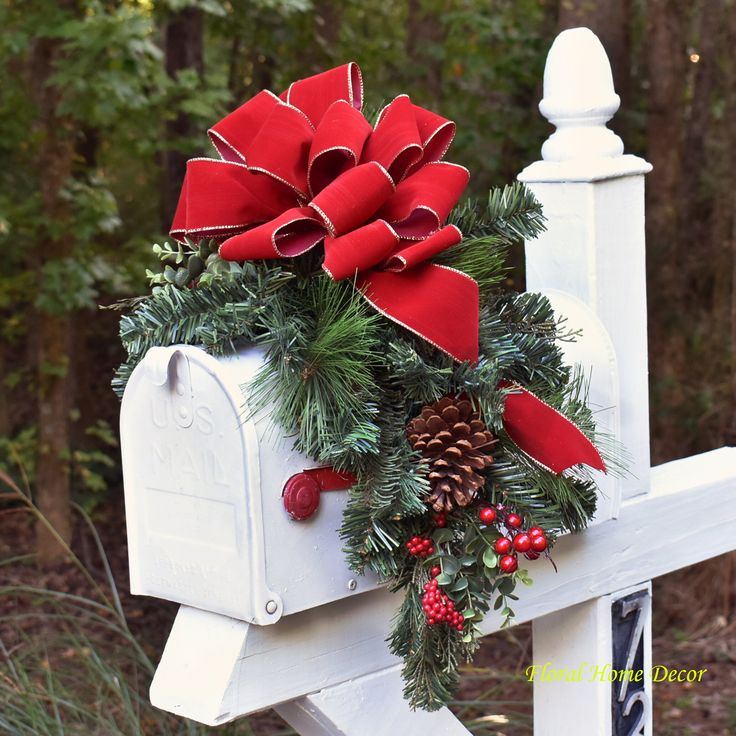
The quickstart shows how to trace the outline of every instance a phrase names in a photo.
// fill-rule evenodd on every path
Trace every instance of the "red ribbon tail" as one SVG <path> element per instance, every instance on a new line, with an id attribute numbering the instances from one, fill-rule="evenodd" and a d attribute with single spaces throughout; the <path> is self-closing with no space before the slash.
<path id="1" fill-rule="evenodd" d="M 501 381 L 498 388 L 513 388 L 515 392 L 506 397 L 503 419 L 504 428 L 509 436 L 519 448 L 541 465 L 558 474 L 577 464 L 585 464 L 593 468 L 606 472 L 606 466 L 597 448 L 574 423 L 529 391 L 508 381 Z"/>
<path id="2" fill-rule="evenodd" d="M 422 264 L 401 272 L 379 271 L 370 271 L 359 276 L 356 285 L 363 293 L 366 299 L 380 312 L 393 321 L 405 327 L 460 362 L 467 361 L 475 363 L 478 359 L 479 292 L 477 283 L 463 272 L 433 264 Z"/>

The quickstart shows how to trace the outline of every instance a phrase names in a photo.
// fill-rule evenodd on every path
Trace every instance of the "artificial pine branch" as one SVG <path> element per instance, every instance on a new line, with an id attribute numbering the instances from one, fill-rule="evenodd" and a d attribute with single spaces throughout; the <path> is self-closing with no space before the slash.
<path id="1" fill-rule="evenodd" d="M 113 382 L 114 391 L 121 396 L 132 370 L 151 347 L 184 344 L 201 345 L 216 353 L 232 349 L 236 339 L 254 340 L 259 330 L 259 321 L 276 293 L 291 280 L 292 276 L 277 266 L 269 266 L 255 262 L 244 265 L 240 278 L 215 281 L 211 284 L 193 289 L 180 289 L 173 285 L 162 286 L 147 299 L 137 304 L 132 312 L 123 316 L 120 323 L 120 338 L 129 358 L 118 371 Z"/>
<path id="2" fill-rule="evenodd" d="M 515 182 L 502 188 L 491 188 L 488 199 L 484 206 L 475 199 L 467 200 L 452 212 L 448 221 L 458 227 L 468 239 L 494 236 L 509 243 L 534 239 L 547 228 L 541 205 L 530 190 L 522 182 Z"/>
<path id="3" fill-rule="evenodd" d="M 446 391 L 454 370 L 451 359 L 440 359 L 439 364 L 425 360 L 413 344 L 406 339 L 398 337 L 387 344 L 384 357 L 388 370 L 395 383 L 400 386 L 406 399 L 417 404 L 429 404 L 439 399 Z"/>
<path id="4" fill-rule="evenodd" d="M 471 237 L 465 237 L 462 242 L 437 256 L 436 262 L 462 271 L 472 277 L 478 284 L 481 297 L 485 300 L 491 296 L 495 288 L 507 279 L 509 272 L 509 268 L 506 264 L 510 242 L 504 237 L 494 234 Z"/>
<path id="5" fill-rule="evenodd" d="M 333 464 L 340 469 L 354 469 L 364 455 L 376 453 L 379 429 L 376 423 L 376 403 L 379 392 L 372 373 L 377 363 L 377 335 L 379 318 L 349 284 L 337 283 L 323 275 L 304 283 L 302 288 L 286 290 L 270 303 L 271 310 L 262 317 L 263 333 L 256 341 L 266 349 L 265 363 L 248 389 L 248 395 L 256 397 L 250 409 L 255 413 L 269 405 L 274 406 L 274 419 L 288 433 L 296 433 L 296 449 L 319 461 Z"/>
<path id="6" fill-rule="evenodd" d="M 400 391 L 388 387 L 383 392 L 377 418 L 380 428 L 378 444 L 374 454 L 366 458 L 359 469 L 358 480 L 348 492 L 348 503 L 345 510 L 340 535 L 344 542 L 349 564 L 357 571 L 362 571 L 367 565 L 385 579 L 396 574 L 397 570 L 393 556 L 401 544 L 407 528 L 399 522 L 414 517 L 422 517 L 426 511 L 424 500 L 429 490 L 425 469 L 416 463 L 416 457 L 406 440 L 406 402 Z"/>

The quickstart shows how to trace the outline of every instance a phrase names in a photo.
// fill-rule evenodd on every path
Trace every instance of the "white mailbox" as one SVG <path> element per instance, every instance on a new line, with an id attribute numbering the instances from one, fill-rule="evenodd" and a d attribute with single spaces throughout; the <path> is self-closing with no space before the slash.
<path id="1" fill-rule="evenodd" d="M 274 425 L 266 411 L 252 417 L 245 389 L 263 363 L 263 352 L 251 347 L 229 358 L 216 358 L 193 346 L 179 346 L 151 349 L 132 374 L 123 398 L 121 412 L 121 439 L 132 593 L 162 598 L 258 624 L 272 624 L 284 616 L 374 588 L 378 584 L 375 575 L 358 576 L 347 568 L 338 532 L 346 499 L 346 492 L 319 493 L 320 474 L 313 471 L 315 464 L 293 448 L 293 441 Z M 291 497 L 291 514 L 285 509 L 284 488 Z"/>

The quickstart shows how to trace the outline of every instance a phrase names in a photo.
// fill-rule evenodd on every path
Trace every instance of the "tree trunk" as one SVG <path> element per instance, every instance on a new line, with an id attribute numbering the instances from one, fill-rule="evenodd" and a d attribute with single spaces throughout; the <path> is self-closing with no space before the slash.
<path id="1" fill-rule="evenodd" d="M 166 23 L 165 32 L 165 64 L 168 75 L 173 79 L 183 70 L 192 69 L 202 78 L 204 70 L 203 39 L 203 14 L 200 9 L 189 7 L 171 14 Z M 166 124 L 166 138 L 171 147 L 162 152 L 161 216 L 163 229 L 168 232 L 175 211 L 189 156 L 176 147 L 182 140 L 197 133 L 189 116 L 182 112 L 174 119 Z"/>
<path id="2" fill-rule="evenodd" d="M 36 503 L 41 513 L 66 545 L 70 542 L 72 530 L 70 504 L 70 487 L 69 398 L 72 387 L 68 370 L 69 360 L 68 340 L 72 317 L 60 307 L 48 311 L 39 309 L 36 314 L 36 358 L 38 407 L 37 411 L 39 448 L 36 477 Z M 72 230 L 61 192 L 71 174 L 74 157 L 73 133 L 69 122 L 57 114 L 59 91 L 48 82 L 62 48 L 57 40 L 41 39 L 34 46 L 31 61 L 31 82 L 38 112 L 36 125 L 40 143 L 37 170 L 42 173 L 39 185 L 46 218 L 50 226 L 44 242 L 40 242 L 36 259 L 39 289 L 44 289 L 44 266 L 53 260 L 70 256 L 73 247 Z M 41 564 L 53 563 L 64 556 L 64 548 L 40 520 L 37 524 L 37 554 Z"/>
<path id="3" fill-rule="evenodd" d="M 678 259 L 681 166 L 684 136 L 684 115 L 687 75 L 687 10 L 685 0 L 651 0 L 646 23 L 648 96 L 647 127 L 647 156 L 654 168 L 647 181 L 647 285 L 652 314 L 649 331 L 651 394 L 654 409 L 652 413 L 653 463 L 687 454 L 687 434 L 679 407 L 684 401 L 683 393 L 686 383 L 686 331 L 682 328 L 683 268 Z"/>
<path id="4" fill-rule="evenodd" d="M 720 89 L 724 104 L 723 114 L 717 116 L 719 141 L 716 174 L 720 186 L 715 205 L 712 241 L 717 251 L 716 282 L 713 290 L 715 307 L 722 327 L 715 336 L 716 350 L 726 351 L 727 359 L 722 368 L 723 372 L 722 381 L 725 386 L 720 403 L 722 408 L 722 430 L 719 438 L 722 444 L 736 445 L 736 59 L 732 51 L 736 43 L 736 11 L 731 3 L 719 2 L 722 12 L 718 20 L 720 47 L 715 50 L 715 57 Z"/>
<path id="5" fill-rule="evenodd" d="M 70 452 L 69 395 L 71 384 L 69 369 L 69 338 L 72 322 L 69 312 L 59 315 L 43 314 L 38 321 L 38 372 L 39 394 L 38 411 L 39 433 L 39 459 L 36 476 L 36 503 L 45 520 L 51 525 L 64 543 L 69 544 L 72 533 L 70 506 Z M 44 523 L 39 521 L 37 525 L 37 550 L 39 562 L 45 565 L 55 562 L 64 556 L 64 551 L 55 536 Z"/>

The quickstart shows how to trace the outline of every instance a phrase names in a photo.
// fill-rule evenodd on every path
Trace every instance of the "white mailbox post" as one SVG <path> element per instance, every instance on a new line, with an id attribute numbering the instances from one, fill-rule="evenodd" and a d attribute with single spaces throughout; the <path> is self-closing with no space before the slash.
<path id="1" fill-rule="evenodd" d="M 230 361 L 215 360 L 192 347 L 153 350 L 133 375 L 123 403 L 122 434 L 133 591 L 182 602 L 150 691 L 155 706 L 214 726 L 271 706 L 301 733 L 310 736 L 463 734 L 468 732 L 447 708 L 434 713 L 412 712 L 403 699 L 399 661 L 389 653 L 385 640 L 399 601 L 371 579 L 353 578 L 343 562 L 337 532 L 344 495 L 326 494 L 315 517 L 302 524 L 285 515 L 280 491 L 288 479 L 311 466 L 279 434 L 266 416 L 249 418 L 239 388 L 256 370 L 261 358 L 253 350 Z M 591 371 L 591 401 L 600 408 L 597 420 L 622 441 L 633 458 L 631 476 L 621 481 L 605 479 L 597 522 L 582 534 L 561 538 L 554 549 L 558 573 L 547 566 L 532 569 L 534 584 L 516 605 L 517 623 L 533 620 L 534 664 L 569 670 L 587 667 L 647 670 L 651 662 L 650 579 L 736 548 L 736 448 L 725 448 L 651 468 L 649 459 L 644 231 L 644 174 L 651 168 L 644 160 L 623 154 L 623 143 L 605 125 L 618 108 L 607 57 L 596 36 L 586 29 L 573 29 L 559 35 L 548 57 L 541 111 L 558 129 L 543 146 L 543 158 L 520 174 L 542 202 L 548 221 L 547 233 L 527 246 L 528 289 L 545 291 L 571 326 L 585 329 L 585 338 L 568 349 L 568 358 Z M 561 683 L 534 679 L 535 736 L 651 736 L 651 682 L 613 684 L 604 675 L 592 681 Z M 485 634 L 495 632 L 502 621 L 491 614 L 485 621 Z"/>

